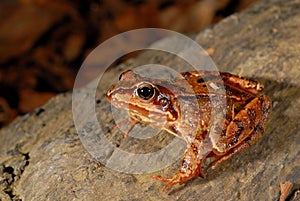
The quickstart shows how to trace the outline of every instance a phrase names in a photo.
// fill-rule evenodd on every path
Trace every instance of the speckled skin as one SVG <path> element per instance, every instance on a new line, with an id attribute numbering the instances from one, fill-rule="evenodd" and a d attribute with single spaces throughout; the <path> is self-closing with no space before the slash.
<path id="1" fill-rule="evenodd" d="M 126 132 L 125 136 L 136 123 L 150 123 L 151 126 L 166 130 L 171 133 L 182 138 L 188 143 L 180 170 L 170 178 L 164 178 L 160 176 L 152 176 L 153 178 L 169 183 L 164 187 L 163 192 L 178 183 L 182 183 L 198 176 L 204 177 L 201 165 L 204 158 L 215 157 L 214 169 L 220 163 L 249 147 L 253 144 L 261 137 L 263 133 L 270 115 L 272 102 L 267 96 L 258 94 L 263 91 L 263 86 L 258 82 L 227 73 L 200 71 L 185 72 L 173 80 L 167 80 L 151 79 L 143 77 L 131 71 L 127 71 L 121 74 L 119 82 L 108 90 L 106 95 L 111 104 L 118 108 L 128 110 L 131 118 L 131 123 Z M 141 84 L 151 88 L 154 91 L 153 96 L 146 100 L 140 97 L 137 91 Z"/>

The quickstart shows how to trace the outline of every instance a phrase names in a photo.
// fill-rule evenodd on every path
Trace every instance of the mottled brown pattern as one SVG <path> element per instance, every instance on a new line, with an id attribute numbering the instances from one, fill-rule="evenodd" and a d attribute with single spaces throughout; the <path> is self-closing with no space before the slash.
<path id="1" fill-rule="evenodd" d="M 153 176 L 153 178 L 169 183 L 164 187 L 163 192 L 176 184 L 187 181 L 199 175 L 204 177 L 201 164 L 206 157 L 215 157 L 215 162 L 213 167 L 247 148 L 256 142 L 261 136 L 269 117 L 271 106 L 271 101 L 268 97 L 263 95 L 257 96 L 262 90 L 262 85 L 258 81 L 250 80 L 228 73 L 221 73 L 213 71 L 198 71 L 184 72 L 174 80 L 164 81 L 142 77 L 132 71 L 127 71 L 122 73 L 119 83 L 109 89 L 106 95 L 111 104 L 120 109 L 127 109 L 130 114 L 134 111 L 135 116 L 130 117 L 135 121 L 142 120 L 141 123 L 155 122 L 154 126 L 163 128 L 171 133 L 184 139 L 187 143 L 187 147 L 185 152 L 180 170 L 170 178 L 164 178 L 160 176 Z M 146 98 L 136 86 L 147 86 L 146 91 L 155 91 L 155 94 Z M 223 109 L 221 104 L 225 101 L 227 102 L 226 109 L 226 114 L 219 117 Z M 128 108 L 120 107 L 120 102 L 131 105 Z M 154 118 L 149 115 L 151 112 L 157 115 L 161 115 L 161 118 L 156 117 Z M 211 125 L 211 120 L 216 120 Z M 186 80 L 189 84 L 187 87 Z"/>

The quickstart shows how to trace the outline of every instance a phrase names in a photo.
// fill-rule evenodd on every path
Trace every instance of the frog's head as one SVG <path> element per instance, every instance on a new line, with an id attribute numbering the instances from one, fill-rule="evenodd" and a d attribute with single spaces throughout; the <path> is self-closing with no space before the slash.
<path id="1" fill-rule="evenodd" d="M 129 70 L 121 74 L 119 78 L 119 82 L 108 90 L 106 94 L 107 99 L 117 108 L 122 109 L 129 111 L 131 116 L 139 121 L 146 122 L 156 122 L 174 121 L 178 119 L 180 115 L 179 112 L 179 105 L 176 97 L 168 88 L 163 86 L 163 81 L 155 79 L 151 79 L 143 77 Z"/>

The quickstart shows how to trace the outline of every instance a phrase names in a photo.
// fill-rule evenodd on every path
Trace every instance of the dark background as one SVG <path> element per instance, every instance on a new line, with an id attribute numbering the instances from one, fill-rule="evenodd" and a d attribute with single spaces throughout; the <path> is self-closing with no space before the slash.
<path id="1" fill-rule="evenodd" d="M 239 12 L 257 0 L 187 0 L 183 1 L 175 0 L 100 0 L 96 1 L 90 0 L 83 1 L 75 0 L 71 1 L 55 0 L 1 0 L 0 6 L 0 127 L 7 125 L 17 116 L 27 113 L 42 105 L 49 99 L 59 93 L 72 90 L 75 76 L 83 61 L 90 51 L 105 40 L 117 34 L 131 29 L 155 27 L 168 29 L 187 34 L 191 34 L 199 31 L 235 12 Z"/>

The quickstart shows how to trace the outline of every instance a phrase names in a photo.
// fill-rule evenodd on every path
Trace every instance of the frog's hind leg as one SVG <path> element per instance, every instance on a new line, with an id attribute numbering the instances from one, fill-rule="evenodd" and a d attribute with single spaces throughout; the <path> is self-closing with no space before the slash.
<path id="1" fill-rule="evenodd" d="M 189 144 L 185 152 L 184 157 L 182 164 L 180 168 L 180 171 L 175 174 L 170 178 L 164 178 L 160 176 L 152 176 L 152 178 L 156 179 L 163 182 L 168 182 L 168 184 L 164 187 L 162 191 L 165 192 L 169 188 L 179 183 L 182 183 L 187 181 L 198 176 L 204 177 L 204 175 L 202 171 L 202 162 L 206 157 L 205 152 L 204 154 L 200 154 L 201 150 L 200 150 L 203 145 L 201 141 L 196 139 L 195 139 L 193 143 Z"/>
<path id="2" fill-rule="evenodd" d="M 255 131 L 248 137 L 242 142 L 228 152 L 224 155 L 220 156 L 216 155 L 214 156 L 215 160 L 212 166 L 212 169 L 214 169 L 218 166 L 217 165 L 223 162 L 232 157 L 232 156 L 237 154 L 248 148 L 257 142 L 261 137 L 263 133 L 263 129 L 259 128 Z"/>
<path id="3" fill-rule="evenodd" d="M 212 167 L 213 169 L 220 163 L 227 160 L 234 155 L 239 153 L 252 145 L 260 139 L 263 133 L 266 126 L 271 109 L 271 101 L 266 95 L 262 95 L 256 98 L 255 98 L 246 105 L 244 109 L 239 112 L 230 123 L 227 128 L 226 135 L 220 139 L 217 143 L 218 147 L 222 147 L 223 144 L 224 149 L 221 151 L 217 149 L 214 150 L 215 154 L 215 161 Z"/>

